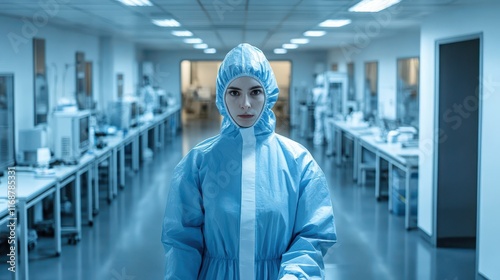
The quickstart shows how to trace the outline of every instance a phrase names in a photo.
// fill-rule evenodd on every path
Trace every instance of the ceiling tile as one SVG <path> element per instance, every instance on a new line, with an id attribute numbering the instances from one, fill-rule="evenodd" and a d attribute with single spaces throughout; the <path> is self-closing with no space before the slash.
<path id="1" fill-rule="evenodd" d="M 148 7 L 128 7 L 115 0 L 72 0 L 65 4 L 57 5 L 57 13 L 50 18 L 49 24 L 62 26 L 98 36 L 116 34 L 143 45 L 167 49 L 178 48 L 184 49 L 193 47 L 184 43 L 182 39 L 171 35 L 170 29 L 157 27 L 150 22 L 153 18 L 172 17 L 181 23 L 181 27 L 191 31 L 212 47 L 228 49 L 243 41 L 251 42 L 264 48 L 278 47 L 293 38 L 301 37 L 303 32 L 310 29 L 321 29 L 328 30 L 327 35 L 319 38 L 312 38 L 310 43 L 299 48 L 302 49 L 329 49 L 346 40 L 351 40 L 359 30 L 376 19 L 377 14 L 351 13 L 346 10 L 358 0 L 199 0 L 151 0 L 155 5 Z M 390 36 L 406 30 L 417 30 L 427 15 L 457 6 L 474 5 L 479 2 L 494 2 L 492 0 L 407 0 L 398 4 L 398 13 L 392 15 L 390 22 L 380 32 L 379 37 Z M 0 0 L 0 15 L 21 18 L 31 18 L 38 13 L 45 12 L 42 2 L 47 0 Z M 319 22 L 330 18 L 348 18 L 354 21 L 350 25 L 337 29 L 327 29 L 318 27 Z"/>

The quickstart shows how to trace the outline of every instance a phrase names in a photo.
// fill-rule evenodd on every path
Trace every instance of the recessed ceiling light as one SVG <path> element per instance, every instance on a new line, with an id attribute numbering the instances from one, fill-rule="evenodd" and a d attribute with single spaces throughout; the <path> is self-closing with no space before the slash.
<path id="1" fill-rule="evenodd" d="M 325 35 L 327 33 L 324 31 L 306 31 L 305 33 L 304 31 L 304 36 L 311 37 L 320 37 Z"/>
<path id="2" fill-rule="evenodd" d="M 208 49 L 204 49 L 204 53 L 211 54 L 212 54 L 216 53 L 216 49 L 214 48 L 206 48 Z"/>
<path id="3" fill-rule="evenodd" d="M 275 50 L 274 48 L 274 53 L 277 54 L 286 54 L 287 52 L 287 50 L 282 48 L 276 48 Z"/>
<path id="4" fill-rule="evenodd" d="M 175 36 L 184 37 L 188 37 L 193 36 L 193 33 L 189 31 L 183 30 L 179 31 L 179 30 L 175 31 L 172 31 L 172 34 Z"/>
<path id="5" fill-rule="evenodd" d="M 198 38 L 187 38 L 183 40 L 185 43 L 190 44 L 198 44 L 202 43 L 202 39 Z"/>
<path id="6" fill-rule="evenodd" d="M 362 0 L 362 1 L 358 3 L 350 8 L 349 9 L 350 12 L 378 12 L 387 8 L 400 2 L 402 0 Z"/>
<path id="7" fill-rule="evenodd" d="M 180 23 L 173 19 L 155 19 L 151 21 L 155 24 L 155 25 L 163 27 L 179 27 L 180 25 Z"/>
<path id="8" fill-rule="evenodd" d="M 294 38 L 296 39 L 291 39 L 290 42 L 294 44 L 305 44 L 309 43 L 309 39 L 305 38 Z"/>
<path id="9" fill-rule="evenodd" d="M 282 47 L 282 48 L 287 49 L 294 49 L 298 48 L 298 45 L 297 44 L 285 43 L 287 44 L 283 44 Z"/>
<path id="10" fill-rule="evenodd" d="M 152 6 L 153 4 L 148 0 L 117 0 L 120 2 L 128 6 Z"/>
<path id="11" fill-rule="evenodd" d="M 349 19 L 335 19 L 337 20 L 329 19 L 331 20 L 326 20 L 320 23 L 319 26 L 322 27 L 341 27 L 347 25 L 351 23 L 351 20 Z"/>
<path id="12" fill-rule="evenodd" d="M 193 47 L 196 49 L 204 49 L 208 48 L 208 45 L 203 43 L 204 44 L 195 44 Z"/>

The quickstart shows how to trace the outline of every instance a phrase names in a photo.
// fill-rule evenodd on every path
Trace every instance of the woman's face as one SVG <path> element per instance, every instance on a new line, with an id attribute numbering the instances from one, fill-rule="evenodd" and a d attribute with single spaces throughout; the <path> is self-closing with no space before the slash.
<path id="1" fill-rule="evenodd" d="M 228 86 L 225 93 L 225 102 L 229 113 L 233 120 L 241 127 L 251 127 L 259 118 L 265 102 L 265 95 L 264 90 L 260 83 L 254 78 L 245 76 L 234 79 Z"/>

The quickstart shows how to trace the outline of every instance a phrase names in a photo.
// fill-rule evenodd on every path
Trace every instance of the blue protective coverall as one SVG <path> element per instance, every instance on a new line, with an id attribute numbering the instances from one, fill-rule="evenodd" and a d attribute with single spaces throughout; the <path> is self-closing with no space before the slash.
<path id="1" fill-rule="evenodd" d="M 166 255 L 165 279 L 189 280 L 194 279 L 280 279 L 286 275 L 302 279 L 324 279 L 324 268 L 323 257 L 336 240 L 334 219 L 329 191 L 324 174 L 309 152 L 301 145 L 285 137 L 275 134 L 275 116 L 271 109 L 278 97 L 279 90 L 270 64 L 260 50 L 248 44 L 240 44 L 228 53 L 220 67 L 217 78 L 216 105 L 223 118 L 220 134 L 198 144 L 184 157 L 175 169 L 168 197 L 163 224 L 162 241 Z M 224 100 L 227 85 L 236 77 L 249 76 L 255 78 L 264 88 L 266 99 L 261 116 L 251 128 L 240 128 L 229 115 Z"/>

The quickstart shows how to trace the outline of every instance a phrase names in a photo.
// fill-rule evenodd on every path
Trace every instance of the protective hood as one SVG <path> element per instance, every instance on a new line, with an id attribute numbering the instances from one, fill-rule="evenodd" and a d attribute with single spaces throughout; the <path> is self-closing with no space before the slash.
<path id="1" fill-rule="evenodd" d="M 229 113 L 225 104 L 224 95 L 229 84 L 238 77 L 247 76 L 254 78 L 261 84 L 264 89 L 266 100 L 260 117 L 253 126 L 256 135 L 266 134 L 274 131 L 276 119 L 274 114 L 271 109 L 277 101 L 279 92 L 276 80 L 270 64 L 261 50 L 247 43 L 243 43 L 232 49 L 225 57 L 219 69 L 216 82 L 216 105 L 220 113 L 223 117 L 221 128 L 221 134 L 231 134 L 239 132 L 240 127 L 234 122 Z"/>

